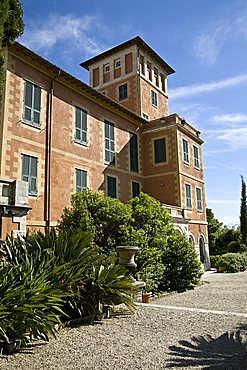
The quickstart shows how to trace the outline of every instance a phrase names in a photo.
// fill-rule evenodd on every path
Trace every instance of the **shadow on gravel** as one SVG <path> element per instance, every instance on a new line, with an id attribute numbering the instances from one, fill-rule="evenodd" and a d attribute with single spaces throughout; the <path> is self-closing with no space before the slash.
<path id="1" fill-rule="evenodd" d="M 234 332 L 227 332 L 216 338 L 209 336 L 192 337 L 190 341 L 180 341 L 178 346 L 169 346 L 171 359 L 167 366 L 167 368 L 185 369 L 186 367 L 191 368 L 200 366 L 204 369 L 213 370 L 240 370 L 247 369 L 247 350 L 246 329 L 246 325 Z"/>

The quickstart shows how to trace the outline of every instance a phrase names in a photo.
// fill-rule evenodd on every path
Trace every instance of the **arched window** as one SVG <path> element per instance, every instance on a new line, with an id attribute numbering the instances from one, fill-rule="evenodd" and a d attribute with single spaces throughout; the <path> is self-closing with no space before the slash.
<path id="1" fill-rule="evenodd" d="M 205 244 L 203 236 L 201 235 L 199 238 L 199 244 L 200 260 L 203 263 L 207 262 L 206 261 L 205 245 Z"/>

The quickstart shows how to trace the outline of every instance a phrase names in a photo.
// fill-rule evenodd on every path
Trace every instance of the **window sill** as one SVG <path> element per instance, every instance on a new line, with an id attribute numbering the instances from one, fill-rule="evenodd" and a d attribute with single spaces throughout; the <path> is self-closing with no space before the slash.
<path id="1" fill-rule="evenodd" d="M 158 109 L 158 106 L 153 104 L 151 105 L 156 109 Z"/>
<path id="2" fill-rule="evenodd" d="M 29 121 L 22 120 L 22 123 L 32 128 L 36 129 L 41 130 L 41 123 L 40 125 L 32 123 L 33 122 L 27 122 Z"/>
<path id="3" fill-rule="evenodd" d="M 189 162 L 184 161 L 183 163 L 187 166 L 191 165 L 190 164 Z"/>
<path id="4" fill-rule="evenodd" d="M 78 140 L 73 140 L 74 143 L 84 147 L 89 147 L 88 142 L 82 142 Z"/>

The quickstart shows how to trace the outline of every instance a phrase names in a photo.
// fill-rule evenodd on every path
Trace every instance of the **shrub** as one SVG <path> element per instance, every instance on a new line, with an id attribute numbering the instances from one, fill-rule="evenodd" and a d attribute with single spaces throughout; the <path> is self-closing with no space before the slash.
<path id="1" fill-rule="evenodd" d="M 247 267 L 247 259 L 245 254 L 235 253 L 226 253 L 228 254 L 223 254 L 218 260 L 216 263 L 216 267 L 222 266 L 225 267 L 225 271 L 228 272 L 233 273 L 241 271 L 244 271 Z"/>
<path id="2" fill-rule="evenodd" d="M 203 272 L 203 269 L 198 257 L 197 253 L 194 247 L 181 235 L 180 237 L 179 235 L 174 238 L 170 239 L 170 242 L 167 246 L 163 255 L 164 271 L 164 275 L 163 280 L 161 285 L 162 289 L 170 291 L 174 291 L 181 290 L 188 288 L 193 287 L 197 285 Z"/>
<path id="3" fill-rule="evenodd" d="M 214 255 L 216 256 L 212 255 L 214 256 L 210 256 L 210 260 L 211 266 L 212 268 L 216 268 L 216 265 L 218 261 L 221 256 L 219 255 Z"/>

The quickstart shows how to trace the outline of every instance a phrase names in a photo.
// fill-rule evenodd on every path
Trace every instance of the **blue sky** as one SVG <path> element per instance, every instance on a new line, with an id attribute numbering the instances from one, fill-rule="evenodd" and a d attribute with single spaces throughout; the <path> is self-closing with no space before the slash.
<path id="1" fill-rule="evenodd" d="M 247 183 L 247 4 L 246 0 L 157 0 L 153 3 L 148 0 L 126 0 L 122 2 L 114 0 L 22 0 L 26 27 L 25 32 L 19 41 L 32 50 L 84 81 L 88 83 L 88 73 L 79 67 L 79 63 L 101 52 L 138 35 L 144 39 L 162 58 L 175 69 L 176 73 L 168 78 L 169 113 L 176 112 L 200 130 L 204 141 L 203 152 L 205 173 L 207 206 L 213 210 L 217 218 L 226 224 L 234 225 L 239 223 L 240 194 L 240 175 L 244 176 Z"/>

